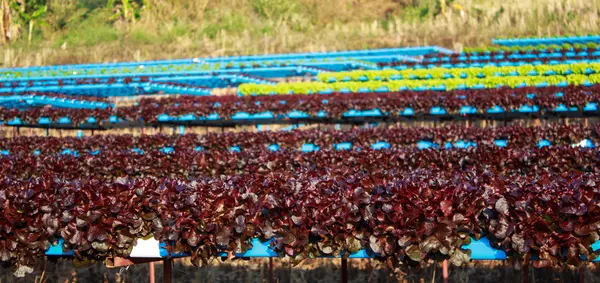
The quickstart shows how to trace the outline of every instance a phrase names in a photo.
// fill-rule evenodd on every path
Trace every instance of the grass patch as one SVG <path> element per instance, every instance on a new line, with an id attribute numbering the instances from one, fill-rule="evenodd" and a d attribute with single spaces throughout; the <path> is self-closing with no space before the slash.
<path id="1" fill-rule="evenodd" d="M 128 42 L 139 45 L 142 45 L 151 44 L 155 42 L 156 37 L 150 33 L 140 28 L 135 28 L 130 32 L 128 33 L 126 38 Z"/>
<path id="2" fill-rule="evenodd" d="M 207 13 L 209 15 L 204 23 L 204 27 L 201 32 L 209 38 L 214 39 L 216 38 L 220 31 L 225 31 L 231 34 L 238 34 L 242 32 L 246 29 L 251 25 L 247 16 L 242 15 L 239 11 L 233 10 L 228 11 L 208 10 Z"/>
<path id="3" fill-rule="evenodd" d="M 107 11 L 98 0 L 88 0 L 86 5 L 70 0 L 56 0 L 56 3 L 73 2 L 69 5 L 55 5 L 48 18 L 52 27 L 35 34 L 31 47 L 23 43 L 23 37 L 5 48 L 9 50 L 2 67 L 27 65 L 37 61 L 42 53 L 44 63 L 82 63 L 96 61 L 131 60 L 132 54 L 139 54 L 139 60 L 167 58 L 320 51 L 424 45 L 438 45 L 458 50 L 466 46 L 488 45 L 496 37 L 600 33 L 600 0 L 538 0 L 534 1 L 506 0 L 501 2 L 477 0 L 447 0 L 443 13 L 438 0 L 194 0 L 145 0 L 149 6 L 135 23 L 121 20 L 110 22 L 112 11 Z M 67 49 L 61 48 L 66 41 Z M 77 54 L 83 49 L 86 54 Z"/>
<path id="4" fill-rule="evenodd" d="M 73 47 L 84 46 L 88 47 L 102 44 L 108 44 L 117 41 L 119 38 L 119 32 L 115 29 L 113 25 L 106 20 L 108 17 L 108 13 L 103 10 L 99 10 L 92 13 L 84 20 L 80 22 L 76 22 L 68 25 L 68 28 L 63 37 L 58 40 L 58 45 L 65 43 L 69 46 L 75 46 Z"/>

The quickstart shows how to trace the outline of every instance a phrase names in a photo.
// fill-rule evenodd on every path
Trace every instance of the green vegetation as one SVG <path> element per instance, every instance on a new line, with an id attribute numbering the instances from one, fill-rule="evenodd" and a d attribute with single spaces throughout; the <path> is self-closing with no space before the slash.
<path id="1" fill-rule="evenodd" d="M 469 53 L 474 53 L 497 52 L 519 52 L 542 51 L 558 51 L 576 49 L 591 49 L 596 50 L 598 47 L 598 43 L 592 42 L 583 44 L 579 43 L 574 44 L 564 43 L 560 45 L 553 44 L 547 45 L 542 44 L 538 45 L 512 46 L 485 46 L 485 45 L 478 47 L 465 47 L 462 52 Z"/>
<path id="2" fill-rule="evenodd" d="M 359 70 L 344 72 L 319 73 L 318 78 L 321 82 L 360 81 L 376 81 L 399 80 L 447 79 L 462 78 L 478 78 L 498 76 L 533 76 L 556 75 L 583 74 L 600 73 L 600 63 L 576 63 L 574 64 L 562 64 L 550 65 L 546 64 L 538 65 L 506 66 L 499 67 L 495 66 L 460 68 L 432 68 L 428 69 L 384 70 L 377 70 L 371 71 Z"/>
<path id="3" fill-rule="evenodd" d="M 386 91 L 398 91 L 406 89 L 433 89 L 442 88 L 446 90 L 453 90 L 462 87 L 471 88 L 477 86 L 481 86 L 485 88 L 495 88 L 501 86 L 507 86 L 513 88 L 523 85 L 534 86 L 542 84 L 546 84 L 550 86 L 557 86 L 562 84 L 571 85 L 583 85 L 587 83 L 591 83 L 595 84 L 600 83 L 600 74 L 585 75 L 575 74 L 570 75 L 532 76 L 483 77 L 485 78 L 469 78 L 465 79 L 459 78 L 454 79 L 406 80 L 384 81 L 348 82 L 336 82 L 332 83 L 314 82 L 282 83 L 275 85 L 253 84 L 241 84 L 238 91 L 243 95 L 305 94 L 310 94 L 323 92 L 340 91 L 358 92 L 365 91 L 369 92 L 381 90 Z"/>
<path id="4" fill-rule="evenodd" d="M 494 37 L 540 36 L 599 33 L 600 0 L 534 0 L 530 1 L 508 0 L 502 2 L 478 0 L 227 0 L 39 0 L 0 0 L 0 14 L 6 15 L 0 23 L 1 67 L 49 64 L 122 61 L 232 55 L 357 49 L 419 45 L 439 45 L 459 50 L 465 45 L 478 46 L 489 44 Z M 26 3 L 23 14 L 18 3 Z"/>

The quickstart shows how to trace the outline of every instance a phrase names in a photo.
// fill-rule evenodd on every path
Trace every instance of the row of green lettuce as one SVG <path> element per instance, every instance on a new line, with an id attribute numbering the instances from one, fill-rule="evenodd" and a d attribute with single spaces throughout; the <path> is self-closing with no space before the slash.
<path id="1" fill-rule="evenodd" d="M 575 74 L 586 75 L 600 73 L 600 63 L 595 63 L 581 62 L 583 63 L 563 64 L 548 65 L 550 64 L 533 65 L 529 64 L 520 66 L 491 66 L 460 68 L 444 68 L 440 67 L 425 69 L 416 69 L 396 70 L 392 69 L 380 70 L 358 70 L 343 72 L 329 72 L 318 74 L 318 80 L 327 83 L 331 82 L 354 81 L 378 81 L 401 80 L 411 80 L 473 78 L 480 78 L 498 76 L 538 76 L 571 75 Z"/>
<path id="2" fill-rule="evenodd" d="M 566 38 L 573 38 L 578 37 L 582 38 L 600 36 L 600 34 L 594 33 L 572 33 L 568 34 L 556 35 L 534 36 L 527 35 L 515 36 L 500 36 L 496 38 L 499 39 L 508 40 L 515 39 L 545 39 Z"/>
<path id="3" fill-rule="evenodd" d="M 238 93 L 245 96 L 256 95 L 301 94 L 327 94 L 333 92 L 390 92 L 406 90 L 448 90 L 477 88 L 481 89 L 488 88 L 495 88 L 505 86 L 513 88 L 528 86 L 554 86 L 583 85 L 600 84 L 600 74 L 583 75 L 581 74 L 572 74 L 570 75 L 532 76 L 518 76 L 452 79 L 408 80 L 386 81 L 346 82 L 325 83 L 323 82 L 309 82 L 279 83 L 275 85 L 251 84 L 242 84 L 238 89 Z"/>
<path id="4" fill-rule="evenodd" d="M 593 42 L 586 43 L 577 43 L 573 44 L 569 43 L 564 43 L 560 45 L 556 44 L 541 44 L 535 45 L 513 46 L 489 46 L 469 47 L 465 47 L 463 50 L 464 53 L 476 53 L 499 52 L 506 52 L 529 51 L 550 51 L 548 50 L 557 51 L 563 50 L 584 49 L 597 49 L 600 45 L 600 44 Z"/>

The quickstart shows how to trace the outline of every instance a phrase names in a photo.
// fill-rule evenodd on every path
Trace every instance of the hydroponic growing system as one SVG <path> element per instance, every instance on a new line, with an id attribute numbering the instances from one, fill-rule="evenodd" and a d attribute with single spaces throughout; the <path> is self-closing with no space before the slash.
<path id="1" fill-rule="evenodd" d="M 176 60 L 0 69 L 0 126 L 12 129 L 12 136 L 0 138 L 0 205 L 0 261 L 13 267 L 17 276 L 26 276 L 40 257 L 63 257 L 82 262 L 110 260 L 115 266 L 161 260 L 165 261 L 165 282 L 171 281 L 171 259 L 189 256 L 194 264 L 202 265 L 217 257 L 289 257 L 295 262 L 317 257 L 339 257 L 342 261 L 342 281 L 346 283 L 348 258 L 377 258 L 395 268 L 413 266 L 432 258 L 443 262 L 445 280 L 449 264 L 462 265 L 472 260 L 510 260 L 520 265 L 540 267 L 575 266 L 598 259 L 600 246 L 600 169 L 600 126 L 594 122 L 600 113 L 600 61 L 599 36 L 526 39 L 493 40 L 504 47 L 476 48 L 460 53 L 438 47 L 417 47 L 354 51 L 186 59 Z M 185 129 L 195 127 L 228 128 L 253 125 L 258 129 L 266 124 L 290 125 L 289 130 L 185 134 Z M 131 135 L 101 134 L 107 130 L 149 127 L 181 129 L 179 134 Z M 48 129 L 80 130 L 78 137 L 50 137 Z M 46 128 L 46 136 L 21 136 L 22 128 Z M 320 129 L 326 125 L 355 125 L 351 130 Z M 421 121 L 433 122 L 436 127 L 405 127 Z M 302 129 L 304 125 L 320 125 L 316 128 Z"/>

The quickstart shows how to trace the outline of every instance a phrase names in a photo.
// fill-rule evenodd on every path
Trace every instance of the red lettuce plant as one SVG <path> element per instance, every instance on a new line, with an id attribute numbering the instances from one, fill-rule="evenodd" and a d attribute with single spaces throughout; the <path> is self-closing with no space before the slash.
<path id="1" fill-rule="evenodd" d="M 251 114 L 266 112 L 271 112 L 275 115 L 286 114 L 294 110 L 301 111 L 313 116 L 322 111 L 332 118 L 342 118 L 345 112 L 352 110 L 367 110 L 378 109 L 390 117 L 398 117 L 402 111 L 409 107 L 418 115 L 428 114 L 432 107 L 444 107 L 449 114 L 458 114 L 462 106 L 476 107 L 479 111 L 484 112 L 494 106 L 499 106 L 507 111 L 517 110 L 524 105 L 537 105 L 543 113 L 554 110 L 558 106 L 562 104 L 568 107 L 576 107 L 580 110 L 589 102 L 600 102 L 600 85 L 595 85 L 591 87 L 571 86 L 565 88 L 555 87 L 537 88 L 531 87 L 515 89 L 507 88 L 479 90 L 432 91 L 405 91 L 389 93 L 354 93 L 350 94 L 338 93 L 327 95 L 299 95 L 253 96 L 240 97 L 232 95 L 226 96 L 209 96 L 205 97 L 191 96 L 172 97 L 160 99 L 148 98 L 142 99 L 138 106 L 121 107 L 116 110 L 116 115 L 126 120 L 137 121 L 141 119 L 146 122 L 157 122 L 159 114 L 167 114 L 173 116 L 192 114 L 202 118 L 217 112 L 221 119 L 230 119 L 236 112 L 247 112 Z M 555 95 L 559 92 L 563 93 L 562 97 Z"/>
<path id="2" fill-rule="evenodd" d="M 253 173 L 196 179 L 120 178 L 110 181 L 91 179 L 66 181 L 51 176 L 19 181 L 5 177 L 0 184 L 0 201 L 4 212 L 0 218 L 0 260 L 14 266 L 18 274 L 30 272 L 35 259 L 42 256 L 46 248 L 60 238 L 64 238 L 64 250 L 74 250 L 77 261 L 102 260 L 107 257 L 127 256 L 138 238 L 152 237 L 169 244 L 169 251 L 189 253 L 195 264 L 205 264 L 217 256 L 219 251 L 242 252 L 249 248 L 251 238 L 273 239 L 272 248 L 282 256 L 288 256 L 297 261 L 314 256 L 348 254 L 364 248 L 396 267 L 416 264 L 430 257 L 448 259 L 457 266 L 469 261 L 469 252 L 460 248 L 473 238 L 487 236 L 495 246 L 506 251 L 510 257 L 517 260 L 536 255 L 541 259 L 534 264 L 540 266 L 579 265 L 585 261 L 579 254 L 591 259 L 596 257 L 590 245 L 598 239 L 597 184 L 600 180 L 598 173 L 539 172 L 532 174 L 503 175 L 491 170 L 480 171 L 473 169 L 431 170 L 427 168 L 404 170 L 396 167 L 380 171 L 370 171 L 348 168 L 343 172 L 335 168 L 328 171 L 304 167 L 299 170 L 264 174 Z"/>

